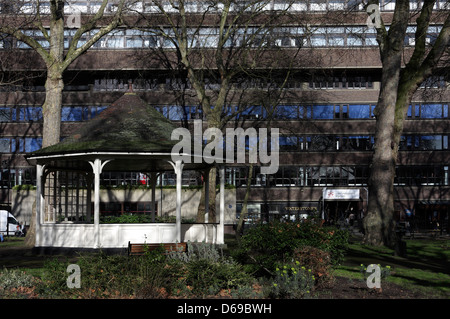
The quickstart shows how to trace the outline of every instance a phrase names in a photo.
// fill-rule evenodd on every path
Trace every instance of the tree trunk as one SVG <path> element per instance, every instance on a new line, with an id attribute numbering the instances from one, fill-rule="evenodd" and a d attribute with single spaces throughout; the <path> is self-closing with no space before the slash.
<path id="1" fill-rule="evenodd" d="M 251 184 L 253 172 L 253 164 L 250 164 L 250 165 L 248 169 L 248 175 L 247 179 L 246 192 L 245 194 L 241 212 L 238 222 L 236 230 L 236 238 L 239 239 L 243 230 L 244 225 L 244 221 L 247 216 L 248 212 L 248 199 L 250 192 L 251 188 Z"/>
<path id="2" fill-rule="evenodd" d="M 43 116 L 44 120 L 43 125 L 43 147 L 51 146 L 60 142 L 61 107 L 62 105 L 62 93 L 64 85 L 61 72 L 50 70 L 45 84 L 46 90 L 46 96 L 43 108 Z"/>
<path id="3" fill-rule="evenodd" d="M 368 212 L 363 224 L 365 233 L 365 243 L 372 245 L 385 245 L 389 247 L 394 247 L 396 241 L 394 217 L 394 183 L 396 160 L 396 146 L 393 142 L 395 126 L 395 118 L 398 82 L 400 74 L 400 70 L 401 54 L 389 54 L 383 57 L 383 64 L 382 85 L 380 90 L 378 102 L 375 111 L 376 120 L 375 143 L 375 148 L 371 165 L 371 170 L 368 184 L 369 188 L 369 193 Z"/>
<path id="4" fill-rule="evenodd" d="M 409 0 L 397 1 L 392 22 L 388 33 L 383 24 L 377 28 L 377 40 L 379 44 L 382 69 L 381 87 L 375 112 L 376 120 L 375 143 L 375 150 L 372 158 L 370 175 L 368 183 L 369 191 L 368 211 L 363 223 L 365 235 L 364 242 L 370 245 L 383 245 L 393 248 L 397 245 L 397 238 L 395 230 L 394 209 L 394 183 L 398 143 L 395 142 L 396 124 L 396 109 L 401 68 L 403 43 L 409 19 Z"/>
<path id="5" fill-rule="evenodd" d="M 25 246 L 31 248 L 35 246 L 36 232 L 36 225 L 35 227 L 36 219 L 36 201 L 34 201 L 32 207 L 32 216 L 29 228 L 28 227 L 24 242 Z"/>

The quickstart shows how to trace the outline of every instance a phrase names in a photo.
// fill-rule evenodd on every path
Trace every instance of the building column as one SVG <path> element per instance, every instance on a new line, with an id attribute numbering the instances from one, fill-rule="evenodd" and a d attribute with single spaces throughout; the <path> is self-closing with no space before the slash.
<path id="1" fill-rule="evenodd" d="M 182 174 L 183 166 L 184 166 L 181 160 L 179 160 L 174 163 L 170 161 L 168 162 L 173 166 L 176 176 L 176 242 L 179 243 L 181 242 L 181 215 L 182 195 L 182 188 L 181 190 L 182 182 Z"/>
<path id="2" fill-rule="evenodd" d="M 103 162 L 99 159 L 95 159 L 93 162 L 89 160 L 89 162 L 93 169 L 94 177 L 94 243 L 93 248 L 95 249 L 100 248 L 99 220 L 100 218 L 100 176 L 103 168 L 106 164 L 110 162 L 110 159 Z"/>

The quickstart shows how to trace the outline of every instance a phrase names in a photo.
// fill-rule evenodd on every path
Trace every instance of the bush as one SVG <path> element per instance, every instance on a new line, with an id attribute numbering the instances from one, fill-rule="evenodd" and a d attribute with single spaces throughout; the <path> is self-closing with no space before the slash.
<path id="1" fill-rule="evenodd" d="M 35 282 L 34 278 L 30 275 L 25 273 L 24 271 L 16 270 L 17 269 L 9 270 L 6 267 L 0 274 L 0 288 L 6 290 L 14 288 L 25 287 L 32 287 Z"/>
<path id="2" fill-rule="evenodd" d="M 307 246 L 318 248 L 329 253 L 331 258 L 332 265 L 338 265 L 343 259 L 344 253 L 348 246 L 348 232 L 344 230 L 340 230 L 330 227 L 323 227 L 308 221 L 300 223 L 281 222 L 277 221 L 265 224 L 262 224 L 248 230 L 247 234 L 242 237 L 240 243 L 240 250 L 235 256 L 244 262 L 249 262 L 248 257 L 261 269 L 264 269 L 273 274 L 276 264 L 279 262 L 287 263 L 292 261 L 296 249 Z"/>
<path id="3" fill-rule="evenodd" d="M 77 263 L 81 271 L 81 287 L 78 289 L 72 289 L 67 286 L 67 279 L 69 275 L 66 268 L 72 263 L 67 260 L 59 260 L 55 258 L 48 260 L 44 265 L 42 280 L 39 285 L 38 290 L 41 295 L 45 297 L 56 298 L 66 297 L 93 298 L 110 298 L 129 297 L 133 295 L 139 297 L 150 296 L 155 299 L 160 293 L 160 288 L 164 285 L 166 280 L 163 274 L 163 256 L 157 253 L 153 254 L 149 252 L 148 254 L 135 258 L 119 255 L 107 255 L 103 253 L 95 254 L 84 254 L 79 257 Z"/>
<path id="4" fill-rule="evenodd" d="M 179 252 L 169 254 L 168 270 L 172 285 L 167 288 L 175 294 L 199 297 L 204 297 L 218 294 L 221 290 L 225 290 L 229 291 L 234 290 L 241 292 L 244 287 L 251 286 L 254 280 L 249 274 L 244 271 L 243 266 L 238 263 L 231 258 L 220 253 L 216 246 L 212 244 L 202 243 L 188 243 L 188 247 L 187 252 Z"/>
<path id="5" fill-rule="evenodd" d="M 330 253 L 326 251 L 314 247 L 308 246 L 297 248 L 294 252 L 294 259 L 297 261 L 303 266 L 311 270 L 315 278 L 315 282 L 317 286 L 321 286 L 331 282 L 332 278 L 331 270 L 332 266 Z"/>
<path id="6" fill-rule="evenodd" d="M 41 280 L 37 287 L 38 293 L 43 296 L 48 298 L 59 297 L 67 291 L 67 277 L 68 275 L 66 271 L 69 264 L 68 260 L 62 261 L 56 258 L 48 259 L 44 262 L 43 270 Z"/>
<path id="7" fill-rule="evenodd" d="M 275 275 L 266 289 L 267 289 L 266 293 L 269 298 L 284 299 L 296 299 L 309 297 L 314 286 L 314 282 L 315 278 L 311 270 L 303 266 L 297 261 L 295 263 L 285 264 L 275 269 Z"/>

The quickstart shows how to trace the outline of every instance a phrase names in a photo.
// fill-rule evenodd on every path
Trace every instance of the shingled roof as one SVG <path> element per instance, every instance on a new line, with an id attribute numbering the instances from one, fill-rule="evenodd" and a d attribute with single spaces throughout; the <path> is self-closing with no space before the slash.
<path id="1" fill-rule="evenodd" d="M 66 138 L 60 143 L 38 150 L 27 156 L 37 156 L 57 154 L 64 154 L 78 152 L 161 152 L 170 153 L 172 148 L 178 141 L 171 141 L 171 133 L 177 126 L 167 119 L 154 108 L 141 99 L 135 92 L 127 92 L 102 112 L 94 118 L 84 123 L 76 133 Z"/>

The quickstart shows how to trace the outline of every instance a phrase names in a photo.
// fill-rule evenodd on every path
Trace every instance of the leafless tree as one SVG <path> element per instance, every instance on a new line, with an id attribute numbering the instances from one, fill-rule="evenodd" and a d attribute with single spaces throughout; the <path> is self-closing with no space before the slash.
<path id="1" fill-rule="evenodd" d="M 60 141 L 60 129 L 62 94 L 64 85 L 63 80 L 63 74 L 70 64 L 102 37 L 111 31 L 120 23 L 120 19 L 124 6 L 124 0 L 114 2 L 115 7 L 113 15 L 105 15 L 106 8 L 111 5 L 112 1 L 103 0 L 97 11 L 85 17 L 79 16 L 79 25 L 74 24 L 70 26 L 77 28 L 67 49 L 65 47 L 65 29 L 68 20 L 72 14 L 68 15 L 64 10 L 67 4 L 65 0 L 33 1 L 22 1 L 3 1 L 2 14 L 0 24 L 0 32 L 9 35 L 31 47 L 40 57 L 44 62 L 47 75 L 45 84 L 46 92 L 45 101 L 43 105 L 43 147 L 55 144 Z M 95 28 L 100 29 L 84 42 L 80 41 L 83 35 Z"/>
<path id="2" fill-rule="evenodd" d="M 198 2 L 200 8 L 194 15 L 190 10 L 188 1 L 162 1 L 156 0 L 151 2 L 157 12 L 150 15 L 141 15 L 140 21 L 132 21 L 129 25 L 134 28 L 142 28 L 169 43 L 166 48 L 156 49 L 144 60 L 147 64 L 164 62 L 165 66 L 186 81 L 191 90 L 190 100 L 201 107 L 208 127 L 223 129 L 228 125 L 251 126 L 256 127 L 262 119 L 253 118 L 250 123 L 242 114 L 249 113 L 255 105 L 262 106 L 267 114 L 266 120 L 274 114 L 275 108 L 288 93 L 284 89 L 293 74 L 303 66 L 317 63 L 307 49 L 303 49 L 302 57 L 299 56 L 304 34 L 295 36 L 284 27 L 290 24 L 304 27 L 307 23 L 306 15 L 304 20 L 287 14 L 291 3 L 287 0 L 285 9 L 275 11 L 266 9 L 272 2 L 268 0 L 260 1 L 213 0 Z M 215 221 L 214 203 L 215 199 L 216 170 L 212 169 L 209 176 L 210 186 L 210 208 L 209 221 Z M 203 221 L 204 212 L 200 206 L 197 221 Z M 283 40 L 293 44 L 290 49 L 283 46 Z M 245 200 L 241 219 L 245 218 Z M 264 127 L 271 126 L 266 121 Z M 200 202 L 204 204 L 204 196 Z"/>
<path id="3" fill-rule="evenodd" d="M 413 96 L 421 84 L 435 72 L 443 67 L 442 62 L 447 54 L 450 36 L 450 13 L 447 9 L 439 13 L 432 9 L 437 1 L 425 0 L 417 10 L 410 10 L 410 1 L 402 1 L 395 2 L 395 9 L 391 21 L 384 21 L 381 15 L 373 15 L 374 11 L 370 9 L 370 17 L 378 20 L 374 22 L 377 32 L 377 39 L 382 66 L 382 73 L 381 86 L 375 113 L 376 119 L 375 148 L 371 165 L 371 171 L 369 181 L 369 204 L 367 216 L 364 220 L 365 239 L 368 244 L 395 247 L 397 240 L 395 233 L 394 210 L 394 180 L 400 140 L 408 107 Z M 430 23 L 442 22 L 442 28 L 434 42 L 427 44 L 427 31 Z M 410 50 L 405 47 L 405 42 L 406 31 L 409 24 L 416 24 L 414 47 Z M 366 5 L 375 5 L 375 10 L 379 5 L 379 1 L 369 1 Z"/>
<path id="4" fill-rule="evenodd" d="M 121 18 L 125 4 L 125 0 L 115 1 L 102 0 L 101 5 L 85 16 L 74 12 L 66 14 L 65 7 L 71 3 L 63 0 L 9 1 L 4 0 L 1 9 L 0 33 L 8 35 L 30 47 L 44 62 L 46 72 L 45 93 L 45 100 L 42 107 L 43 113 L 43 147 L 54 145 L 60 141 L 60 133 L 62 98 L 62 94 L 64 86 L 63 75 L 68 66 L 102 37 L 109 33 L 121 23 Z M 35 238 L 35 218 L 34 211 L 27 237 L 27 244 L 33 247 Z M 70 27 L 76 30 L 67 48 L 65 46 L 65 29 L 69 20 L 75 18 L 79 20 L 70 22 Z M 98 31 L 86 39 L 86 35 L 91 31 L 98 28 Z M 106 14 L 107 7 L 112 14 Z"/>

